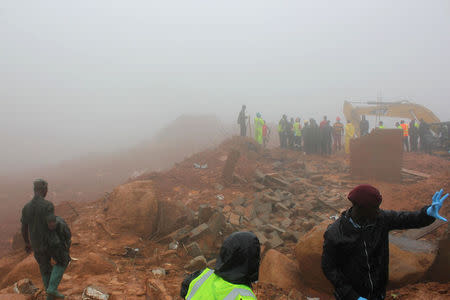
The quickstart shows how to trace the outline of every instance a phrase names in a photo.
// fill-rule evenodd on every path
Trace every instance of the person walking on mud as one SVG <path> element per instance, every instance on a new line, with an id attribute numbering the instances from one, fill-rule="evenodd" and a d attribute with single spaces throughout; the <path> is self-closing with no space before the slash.
<path id="1" fill-rule="evenodd" d="M 353 206 L 342 214 L 339 219 L 329 226 L 324 235 L 324 240 L 322 258 L 322 271 L 334 287 L 334 295 L 337 300 L 380 300 L 385 299 L 388 279 L 389 251 L 389 231 L 424 227 L 433 223 L 437 219 L 448 221 L 439 215 L 439 211 L 448 195 L 442 196 L 442 189 L 432 197 L 432 205 L 424 207 L 420 210 L 415 212 L 406 212 L 386 211 L 379 208 L 382 201 L 382 196 L 376 188 L 370 185 L 359 185 L 349 193 L 348 198 Z"/>
<path id="2" fill-rule="evenodd" d="M 34 180 L 34 196 L 32 200 L 26 204 L 22 210 L 22 215 L 21 219 L 22 227 L 22 234 L 25 244 L 25 251 L 29 253 L 33 252 L 36 260 L 38 264 L 45 289 L 47 291 L 52 280 L 58 280 L 58 268 L 53 268 L 51 264 L 51 254 L 48 244 L 48 240 L 50 233 L 48 226 L 47 218 L 54 215 L 54 205 L 49 201 L 45 199 L 48 191 L 48 183 L 42 179 Z M 49 295 L 48 300 L 52 299 Z"/>

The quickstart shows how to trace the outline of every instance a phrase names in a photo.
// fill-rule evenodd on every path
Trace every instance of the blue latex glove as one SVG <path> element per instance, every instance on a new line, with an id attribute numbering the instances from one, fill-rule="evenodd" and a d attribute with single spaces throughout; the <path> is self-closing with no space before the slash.
<path id="1" fill-rule="evenodd" d="M 367 300 L 367 299 L 363 297 L 360 297 L 356 300 Z"/>
<path id="2" fill-rule="evenodd" d="M 441 220 L 446 221 L 448 220 L 439 215 L 439 211 L 442 206 L 444 201 L 449 195 L 448 193 L 442 197 L 443 189 L 441 189 L 441 190 L 435 193 L 432 199 L 432 203 L 430 207 L 426 210 L 428 215 Z"/>

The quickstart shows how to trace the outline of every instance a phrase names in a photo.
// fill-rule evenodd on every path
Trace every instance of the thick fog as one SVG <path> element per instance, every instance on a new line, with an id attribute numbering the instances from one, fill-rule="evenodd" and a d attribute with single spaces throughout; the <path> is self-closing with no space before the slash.
<path id="1" fill-rule="evenodd" d="M 300 117 L 342 116 L 343 100 L 363 101 L 374 100 L 380 95 L 387 101 L 405 99 L 428 106 L 441 120 L 450 120 L 450 4 L 449 0 L 423 1 L 259 1 L 34 1 L 2 0 L 0 8 L 0 109 L 1 172 L 50 163 L 92 152 L 111 151 L 125 148 L 148 138 L 181 114 L 216 114 L 226 123 L 234 122 L 242 104 L 246 103 L 250 114 L 261 112 L 267 121 L 277 121 L 283 113 Z"/>

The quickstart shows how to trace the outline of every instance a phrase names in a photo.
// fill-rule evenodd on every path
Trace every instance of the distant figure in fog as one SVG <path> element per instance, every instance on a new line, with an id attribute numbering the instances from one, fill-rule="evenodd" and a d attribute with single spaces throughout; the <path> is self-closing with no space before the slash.
<path id="1" fill-rule="evenodd" d="M 355 129 L 353 125 L 350 120 L 347 120 L 347 123 L 345 127 L 345 153 L 349 154 L 350 152 L 350 142 L 352 138 L 353 140 L 355 133 Z"/>
<path id="2" fill-rule="evenodd" d="M 334 152 L 341 151 L 341 147 L 342 141 L 341 143 L 342 136 L 344 133 L 344 125 L 339 121 L 341 120 L 339 116 L 338 118 L 337 116 L 336 121 L 333 126 L 333 138 L 334 142 L 333 149 L 334 147 Z"/>
<path id="3" fill-rule="evenodd" d="M 238 117 L 237 123 L 240 125 L 240 135 L 242 136 L 246 136 L 247 124 L 247 118 L 249 118 L 245 115 L 246 105 L 243 105 Z"/>
<path id="4" fill-rule="evenodd" d="M 362 115 L 362 120 L 360 122 L 360 136 L 364 136 L 368 134 L 369 132 L 369 123 L 366 119 L 365 115 Z"/>

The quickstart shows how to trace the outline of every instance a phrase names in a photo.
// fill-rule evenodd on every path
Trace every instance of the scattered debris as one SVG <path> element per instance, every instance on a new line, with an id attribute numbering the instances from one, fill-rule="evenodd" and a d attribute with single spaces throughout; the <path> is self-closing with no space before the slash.
<path id="1" fill-rule="evenodd" d="M 166 270 L 162 268 L 157 268 L 152 270 L 153 275 L 161 277 L 159 276 L 165 276 L 166 274 Z"/>
<path id="2" fill-rule="evenodd" d="M 82 295 L 82 300 L 108 300 L 110 296 L 105 292 L 101 290 L 101 289 L 94 286 L 89 286 L 85 288 Z"/>
<path id="3" fill-rule="evenodd" d="M 34 285 L 30 279 L 23 279 L 15 283 L 13 288 L 15 293 L 20 294 L 26 294 L 31 295 L 35 294 L 38 290 L 39 289 L 35 286 Z"/>
<path id="4" fill-rule="evenodd" d="M 123 257 L 127 257 L 134 258 L 138 256 L 139 254 L 139 250 L 140 252 L 139 248 L 137 248 L 125 247 L 125 251 L 122 255 Z"/>
<path id="5" fill-rule="evenodd" d="M 207 163 L 203 164 L 194 163 L 194 165 L 193 163 L 194 168 L 199 169 L 206 169 L 208 168 L 208 164 Z"/>

